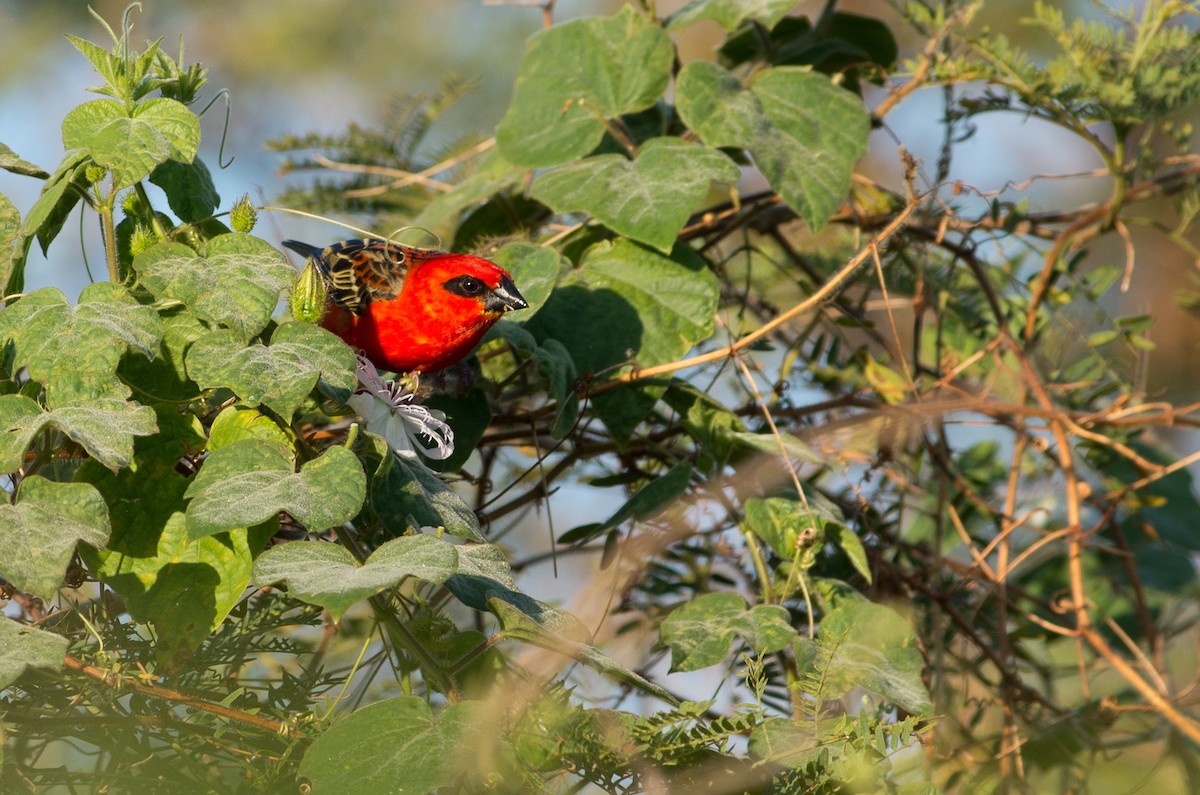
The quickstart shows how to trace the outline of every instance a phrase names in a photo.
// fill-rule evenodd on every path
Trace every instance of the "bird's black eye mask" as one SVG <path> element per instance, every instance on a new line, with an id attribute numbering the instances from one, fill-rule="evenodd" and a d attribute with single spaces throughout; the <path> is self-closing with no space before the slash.
<path id="1" fill-rule="evenodd" d="M 481 296 L 488 292 L 489 288 L 485 282 L 478 278 L 467 275 L 457 277 L 445 282 L 443 285 L 448 292 L 465 297 L 472 298 L 476 298 Z"/>

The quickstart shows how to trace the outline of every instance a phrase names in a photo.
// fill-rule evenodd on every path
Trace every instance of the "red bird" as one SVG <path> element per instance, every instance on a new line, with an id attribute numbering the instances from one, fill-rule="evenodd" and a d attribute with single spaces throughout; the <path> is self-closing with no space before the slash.
<path id="1" fill-rule="evenodd" d="M 281 244 L 313 260 L 326 281 L 330 299 L 321 325 L 359 349 L 378 367 L 397 372 L 436 371 L 459 362 L 469 354 L 490 327 L 507 311 L 528 308 L 507 271 L 484 258 L 402 246 L 382 239 L 354 240 L 335 243 L 322 249 L 298 241 L 286 240 Z"/>

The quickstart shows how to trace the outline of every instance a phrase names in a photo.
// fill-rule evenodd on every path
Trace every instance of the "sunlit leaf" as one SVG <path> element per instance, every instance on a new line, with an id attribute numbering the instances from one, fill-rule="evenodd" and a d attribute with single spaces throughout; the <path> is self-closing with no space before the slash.
<path id="1" fill-rule="evenodd" d="M 674 49 L 667 32 L 628 5 L 617 16 L 574 20 L 541 31 L 529 40 L 518 75 L 512 104 L 496 131 L 500 152 L 513 163 L 529 166 L 555 165 L 589 153 L 600 143 L 605 131 L 605 119 L 645 109 L 663 94 L 668 84 Z"/>
<path id="2" fill-rule="evenodd" d="M 798 67 L 772 67 L 756 73 L 745 87 L 735 75 L 710 62 L 694 61 L 683 67 L 677 82 L 677 108 L 683 121 L 709 146 L 746 148 L 767 180 L 813 229 L 819 229 L 842 202 L 849 188 L 852 168 L 865 151 L 870 122 L 861 101 L 849 92 L 832 84 L 826 76 Z"/>
<path id="3" fill-rule="evenodd" d="M 740 175 L 738 169 L 728 157 L 719 151 L 675 138 L 653 138 L 641 146 L 635 160 L 616 154 L 602 154 L 572 162 L 537 176 L 531 194 L 559 213 L 578 211 L 587 212 L 616 232 L 669 254 L 680 230 L 708 192 L 712 182 L 735 183 Z"/>
<path id="4" fill-rule="evenodd" d="M 432 534 L 420 534 L 393 539 L 378 547 L 361 566 L 343 546 L 326 542 L 300 541 L 275 546 L 260 557 L 254 567 L 254 580 L 260 586 L 284 582 L 292 598 L 326 607 L 337 621 L 350 606 L 410 577 L 433 583 L 442 583 L 458 569 L 456 547 Z"/>
<path id="5" fill-rule="evenodd" d="M 840 684 L 844 693 L 856 685 L 880 695 L 913 714 L 928 715 L 933 711 L 930 696 L 922 678 L 925 663 L 918 647 L 914 632 L 907 621 L 887 607 L 862 600 L 846 600 L 823 618 L 818 629 L 818 641 L 830 654 L 827 669 L 832 682 Z"/>
<path id="6" fill-rule="evenodd" d="M 134 437 L 151 435 L 158 429 L 153 409 L 114 398 L 100 398 L 83 405 L 66 406 L 49 411 L 42 411 L 35 401 L 21 395 L 0 395 L 0 426 L 5 432 L 0 438 L 0 471 L 16 471 L 23 463 L 25 453 L 34 437 L 47 428 L 57 428 L 78 443 L 99 462 L 114 470 L 128 465 L 133 455 Z"/>
<path id="7" fill-rule="evenodd" d="M 194 158 L 200 142 L 200 127 L 198 118 L 182 103 L 168 98 L 156 98 L 135 104 L 130 112 L 124 103 L 109 99 L 95 100 L 78 106 L 68 113 L 63 122 L 63 145 L 68 149 L 80 149 L 88 153 L 96 162 L 112 171 L 117 188 L 127 187 L 145 178 L 158 165 L 170 159 L 188 163 Z"/>
<path id="8" fill-rule="evenodd" d="M 0 616 L 0 689 L 5 689 L 27 670 L 32 668 L 56 670 L 61 667 L 68 647 L 68 638 Z"/>
<path id="9" fill-rule="evenodd" d="M 261 239 L 238 233 L 229 233 L 208 241 L 206 256 L 201 256 L 181 243 L 163 242 L 150 247 L 135 257 L 133 265 L 142 282 L 157 298 L 181 301 L 200 318 L 236 330 L 244 340 L 262 331 L 277 306 L 281 293 L 295 281 L 295 272 L 278 251 Z"/>
<path id="10" fill-rule="evenodd" d="M 35 474 L 22 479 L 15 504 L 0 503 L 0 575 L 20 589 L 50 600 L 57 592 L 76 546 L 80 541 L 97 547 L 105 545 L 111 530 L 107 507 L 99 493 L 90 484 L 53 482 Z"/>
<path id="11" fill-rule="evenodd" d="M 121 356 L 132 350 L 147 356 L 153 356 L 162 335 L 162 323 L 154 309 L 136 302 L 122 286 L 103 281 L 85 287 L 77 305 L 71 305 L 58 289 L 46 287 L 26 296 L 0 313 L 0 338 L 11 338 L 15 367 L 27 366 L 30 377 L 45 385 L 49 407 L 85 403 L 89 400 L 127 397 L 130 391 L 115 375 Z"/>
<path id="12" fill-rule="evenodd" d="M 0 142 L 0 169 L 17 174 L 46 180 L 51 175 L 38 166 L 21 158 L 9 147 Z"/>
<path id="13" fill-rule="evenodd" d="M 365 496 L 366 483 L 362 467 L 354 454 L 342 447 L 330 447 L 319 457 L 304 464 L 299 472 L 295 472 L 291 461 L 271 442 L 258 439 L 244 439 L 212 452 L 186 491 L 188 535 L 193 539 L 223 531 L 260 524 L 281 511 L 287 512 L 311 531 L 318 532 L 350 520 L 359 512 Z"/>
<path id="14" fill-rule="evenodd" d="M 10 286 L 14 274 L 21 256 L 22 242 L 20 238 L 20 213 L 7 197 L 0 193 L 0 298 L 4 297 L 11 289 L 14 293 L 21 289 L 20 279 Z"/>
<path id="15" fill-rule="evenodd" d="M 21 229 L 23 236 L 31 238 L 36 235 L 44 254 L 61 229 L 67 217 L 81 199 L 82 191 L 87 187 L 83 175 L 89 160 L 87 152 L 69 152 L 54 172 L 44 183 L 39 197 L 27 213 Z"/>
<path id="16" fill-rule="evenodd" d="M 428 704 L 417 696 L 401 696 L 366 706 L 340 721 L 321 734 L 304 754 L 298 774 L 310 782 L 313 794 L 352 792 L 367 795 L 387 793 L 422 795 L 450 784 L 459 758 L 470 750 L 461 746 L 470 735 L 470 728 L 478 706 L 474 701 L 446 706 L 435 718 Z"/>
<path id="17" fill-rule="evenodd" d="M 554 249 L 523 241 L 513 241 L 505 244 L 490 259 L 509 271 L 529 308 L 509 317 L 511 321 L 520 322 L 533 316 L 547 300 L 555 285 L 562 269 L 561 255 Z"/>
<path id="18" fill-rule="evenodd" d="M 311 324 L 294 322 L 281 324 L 273 334 L 269 345 L 254 343 L 244 347 L 240 334 L 232 330 L 217 330 L 196 341 L 187 354 L 188 375 L 204 388 L 228 387 L 249 404 L 266 405 L 287 419 L 323 377 L 328 383 L 349 393 L 355 386 L 355 361 L 353 351 L 330 332 Z"/>
<path id="19" fill-rule="evenodd" d="M 704 594 L 674 609 L 661 626 L 662 641 L 672 648 L 672 671 L 692 671 L 716 664 L 727 659 L 734 636 L 742 637 L 752 654 L 776 652 L 788 646 L 797 635 L 790 625 L 788 610 L 775 605 L 757 605 L 749 607 L 741 596 L 734 593 L 721 592 Z"/>

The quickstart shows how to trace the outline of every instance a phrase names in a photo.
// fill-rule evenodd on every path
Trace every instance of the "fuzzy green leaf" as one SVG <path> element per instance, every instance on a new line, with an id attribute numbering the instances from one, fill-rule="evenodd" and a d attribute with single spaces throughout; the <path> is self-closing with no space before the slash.
<path id="1" fill-rule="evenodd" d="M 932 703 L 921 676 L 924 664 L 913 630 L 905 619 L 889 608 L 863 600 L 848 600 L 842 602 L 821 621 L 818 633 L 818 641 L 828 652 L 827 672 L 831 686 L 841 685 L 840 694 L 858 686 L 881 695 L 901 708 L 918 715 L 929 715 L 932 711 Z"/>
<path id="2" fill-rule="evenodd" d="M 473 701 L 445 707 L 435 720 L 428 703 L 416 696 L 401 696 L 396 698 L 368 705 L 335 724 L 319 736 L 306 752 L 300 765 L 299 774 L 310 781 L 314 795 L 347 792 L 369 795 L 386 793 L 420 795 L 450 785 L 460 756 L 469 752 L 467 741 L 477 706 Z"/>
<path id="3" fill-rule="evenodd" d="M 725 592 L 704 594 L 674 610 L 663 623 L 661 629 L 662 640 L 672 648 L 672 671 L 693 671 L 721 662 L 728 656 L 734 635 L 741 636 L 753 654 L 776 652 L 788 646 L 796 636 L 796 632 L 790 625 L 787 609 L 774 605 L 756 605 L 749 609 L 741 595 Z"/>
<path id="4" fill-rule="evenodd" d="M 26 237 L 37 236 L 44 254 L 50 243 L 57 235 L 71 211 L 81 199 L 81 191 L 87 187 L 83 181 L 83 174 L 89 161 L 86 152 L 69 152 L 56 170 L 44 183 L 38 198 L 27 213 L 22 228 L 22 235 Z"/>
<path id="5" fill-rule="evenodd" d="M 759 169 L 784 200 L 814 229 L 819 229 L 837 208 L 848 191 L 853 165 L 865 153 L 870 121 L 861 101 L 849 92 L 832 84 L 826 76 L 798 67 L 773 67 L 756 73 L 746 88 L 732 73 L 712 63 L 694 61 L 683 68 L 677 82 L 677 109 L 682 119 L 708 146 L 745 148 L 752 155 Z"/>
<path id="6" fill-rule="evenodd" d="M 266 405 L 283 417 L 289 418 L 322 377 L 331 385 L 349 392 L 355 385 L 355 361 L 353 351 L 330 332 L 311 324 L 294 322 L 281 325 L 273 334 L 269 345 L 254 343 L 245 348 L 239 333 L 229 329 L 215 331 L 197 340 L 188 352 L 186 361 L 189 376 L 204 388 L 230 388 L 247 403 Z"/>
<path id="7" fill-rule="evenodd" d="M 181 301 L 200 318 L 236 330 L 244 341 L 261 332 L 270 320 L 283 290 L 289 288 L 295 279 L 295 272 L 280 253 L 263 240 L 239 233 L 231 233 L 214 238 L 208 242 L 206 256 L 200 257 L 190 248 L 179 243 L 163 242 L 150 247 L 135 257 L 133 265 L 141 280 L 156 298 Z"/>
<path id="8" fill-rule="evenodd" d="M 21 223 L 19 210 L 4 195 L 0 194 L 0 300 L 11 291 L 16 292 L 21 289 L 20 280 L 10 286 L 10 282 L 24 256 L 20 256 L 23 242 L 19 239 Z"/>
<path id="9" fill-rule="evenodd" d="M 50 600 L 57 591 L 76 546 L 81 541 L 99 547 L 105 545 L 111 530 L 107 507 L 98 491 L 90 484 L 53 482 L 32 474 L 21 481 L 15 505 L 0 504 L 0 575 L 20 589 Z"/>
<path id="10" fill-rule="evenodd" d="M 740 175 L 738 169 L 725 153 L 675 138 L 653 138 L 642 145 L 634 162 L 620 154 L 602 154 L 576 161 L 540 175 L 533 184 L 531 195 L 560 213 L 580 211 L 587 212 L 616 232 L 669 254 L 680 230 L 708 192 L 712 182 L 735 183 Z"/>
<path id="11" fill-rule="evenodd" d="M 850 556 L 852 564 L 870 578 L 863 549 L 856 536 L 844 526 L 844 518 L 839 508 L 817 493 L 807 494 L 804 501 L 792 496 L 747 499 L 745 506 L 745 527 L 767 543 L 776 554 L 786 560 L 792 560 L 805 571 L 813 566 L 828 537 L 834 536 L 839 546 Z"/>
<path id="12" fill-rule="evenodd" d="M 68 149 L 80 149 L 88 153 L 96 162 L 112 171 L 117 189 L 127 187 L 145 178 L 158 165 L 168 160 L 190 163 L 198 150 L 200 138 L 199 120 L 185 105 L 173 99 L 157 98 L 136 104 L 130 113 L 122 102 L 106 99 L 96 100 L 82 104 L 68 113 L 63 122 L 63 144 Z"/>
<path id="13" fill-rule="evenodd" d="M 768 30 L 772 28 L 791 10 L 796 6 L 795 0 L 694 0 L 672 14 L 668 21 L 668 28 L 672 30 L 680 29 L 695 22 L 706 19 L 714 21 L 729 33 L 735 32 L 747 18 L 753 20 Z"/>
<path id="14" fill-rule="evenodd" d="M 0 142 L 0 169 L 17 174 L 46 180 L 50 175 L 38 166 L 21 158 L 9 147 Z"/>
<path id="15" fill-rule="evenodd" d="M 254 580 L 260 586 L 284 582 L 291 597 L 327 608 L 337 621 L 349 607 L 411 576 L 427 582 L 442 583 L 458 569 L 458 557 L 455 546 L 429 533 L 392 539 L 375 550 L 361 566 L 344 547 L 332 543 L 300 541 L 279 545 L 265 552 L 254 565 Z"/>
<path id="16" fill-rule="evenodd" d="M 529 166 L 556 165 L 589 153 L 600 143 L 606 129 L 604 120 L 650 107 L 666 91 L 675 50 L 665 30 L 628 5 L 614 17 L 577 19 L 539 32 L 529 40 L 516 81 L 513 102 L 497 130 L 497 141 L 502 155 L 513 163 Z"/>
<path id="17" fill-rule="evenodd" d="M 9 618 L 0 616 L 0 690 L 5 689 L 27 670 L 33 668 L 57 670 L 61 667 L 68 647 L 67 638 L 30 626 L 21 624 Z"/>
<path id="18" fill-rule="evenodd" d="M 84 405 L 66 406 L 44 413 L 36 402 L 22 395 L 0 395 L 0 427 L 6 431 L 0 438 L 0 471 L 9 472 L 17 470 L 23 463 L 25 453 L 34 437 L 47 427 L 57 428 L 81 445 L 98 461 L 113 470 L 127 466 L 132 459 L 135 436 L 147 436 L 156 432 L 157 422 L 152 409 L 114 398 L 96 399 Z"/>
<path id="19" fill-rule="evenodd" d="M 244 439 L 217 450 L 208 457 L 184 495 L 191 500 L 187 508 L 188 535 L 193 539 L 228 530 L 261 524 L 282 510 L 287 512 L 313 533 L 349 521 L 357 514 L 364 500 L 366 484 L 362 467 L 354 454 L 342 447 L 332 447 L 319 457 L 303 465 L 298 473 L 293 470 L 292 462 L 271 442 L 258 439 Z"/>
<path id="20" fill-rule="evenodd" d="M 457 493 L 434 473 L 421 464 L 393 455 L 391 460 L 372 480 L 372 503 L 377 513 L 392 518 L 389 522 L 393 529 L 404 531 L 409 520 L 422 527 L 439 527 L 451 535 L 475 541 L 484 541 L 476 515 Z"/>
<path id="21" fill-rule="evenodd" d="M 207 166 L 198 157 L 187 163 L 169 160 L 157 166 L 149 175 L 149 181 L 163 189 L 173 212 L 184 222 L 198 222 L 210 217 L 219 204 L 220 199 Z"/>
<path id="22" fill-rule="evenodd" d="M 104 79 L 106 87 L 91 90 L 111 93 L 111 86 L 124 82 L 121 75 L 124 59 L 92 42 L 67 33 L 68 39 L 90 62 L 97 73 Z"/>
<path id="23" fill-rule="evenodd" d="M 0 338 L 12 339 L 14 365 L 27 367 L 31 377 L 46 388 L 48 405 L 54 407 L 106 398 L 125 398 L 130 391 L 116 376 L 117 365 L 125 352 L 135 350 L 147 356 L 153 356 L 162 335 L 162 323 L 154 309 L 137 303 L 122 286 L 100 281 L 85 288 L 77 305 L 69 305 L 65 296 L 55 288 L 44 288 L 26 296 L 0 314 Z"/>

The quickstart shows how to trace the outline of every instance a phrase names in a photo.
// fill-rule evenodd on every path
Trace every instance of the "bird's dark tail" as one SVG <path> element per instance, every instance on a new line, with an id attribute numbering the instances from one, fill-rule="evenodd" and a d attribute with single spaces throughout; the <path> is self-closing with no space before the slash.
<path id="1" fill-rule="evenodd" d="M 294 251 L 307 258 L 310 257 L 319 259 L 319 255 L 322 253 L 322 248 L 296 240 L 283 240 L 281 244 L 285 247 Z"/>

